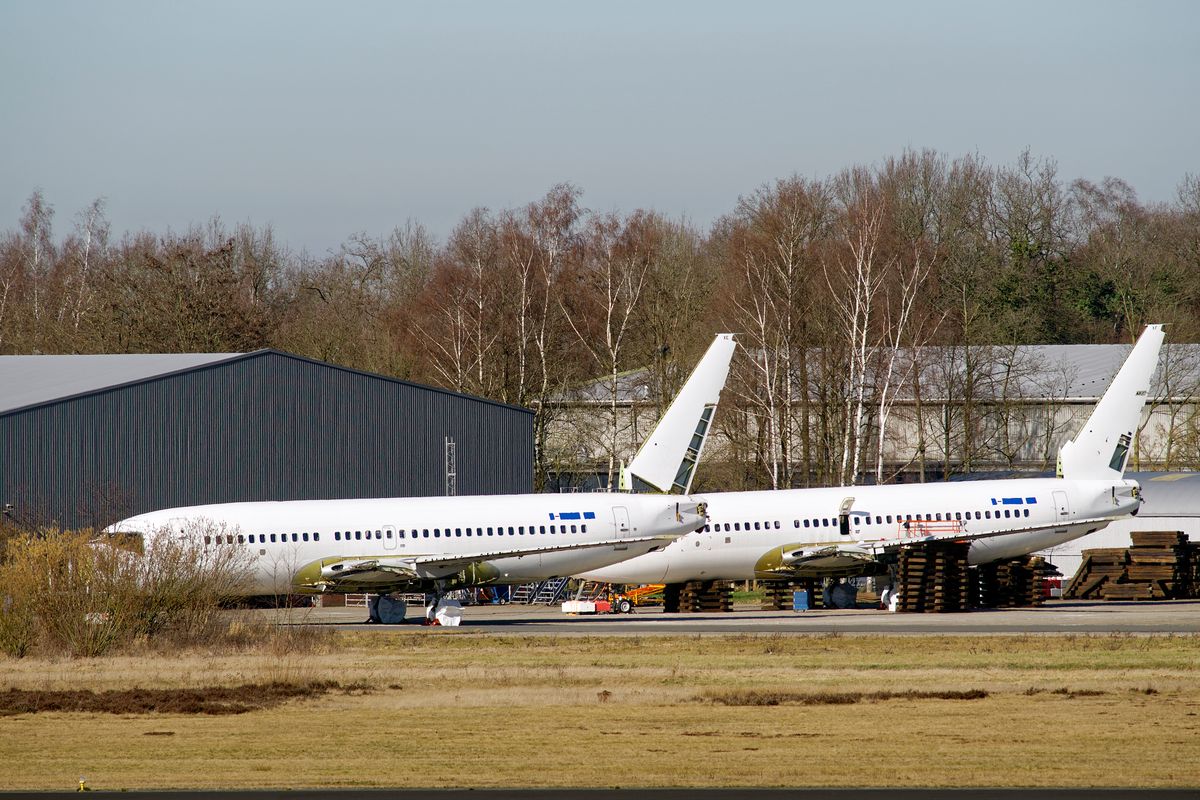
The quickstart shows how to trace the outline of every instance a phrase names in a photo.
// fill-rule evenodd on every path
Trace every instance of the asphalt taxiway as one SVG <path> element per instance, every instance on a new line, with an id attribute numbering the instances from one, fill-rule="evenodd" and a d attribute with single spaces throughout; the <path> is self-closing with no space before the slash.
<path id="1" fill-rule="evenodd" d="M 1185 601 L 1141 602 L 1051 601 L 1037 608 L 980 610 L 947 614 L 898 614 L 874 609 L 787 611 L 763 611 L 751 606 L 739 606 L 731 613 L 666 614 L 656 607 L 641 608 L 629 615 L 567 615 L 557 606 L 516 605 L 466 606 L 461 626 L 452 630 L 497 635 L 549 635 L 580 636 L 840 634 L 845 635 L 871 635 L 1188 634 L 1200 633 L 1200 600 Z M 420 608 L 410 608 L 410 620 L 402 625 L 363 624 L 367 610 L 360 608 L 308 608 L 254 613 L 271 614 L 280 622 L 386 633 L 417 628 Z"/>

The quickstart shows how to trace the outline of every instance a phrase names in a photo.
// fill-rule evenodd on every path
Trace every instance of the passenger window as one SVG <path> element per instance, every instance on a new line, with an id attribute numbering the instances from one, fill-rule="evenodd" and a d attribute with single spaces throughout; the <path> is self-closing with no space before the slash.
<path id="1" fill-rule="evenodd" d="M 581 532 L 586 534 L 587 532 L 587 525 L 582 523 L 581 528 Z"/>
<path id="2" fill-rule="evenodd" d="M 335 531 L 335 538 L 336 542 L 341 540 L 341 535 L 340 531 Z M 272 541 L 274 540 L 274 536 L 272 536 Z"/>
<path id="3" fill-rule="evenodd" d="M 422 529 L 422 534 L 423 538 L 428 538 L 430 537 L 430 533 L 429 529 Z"/>
<path id="4" fill-rule="evenodd" d="M 1029 509 L 1024 509 L 1024 517 L 1029 517 L 1030 514 Z"/>
<path id="5" fill-rule="evenodd" d="M 570 527 L 571 533 L 575 533 L 577 532 L 576 528 L 577 526 L 573 524 Z"/>
<path id="6" fill-rule="evenodd" d="M 513 536 L 511 535 L 515 535 L 514 533 L 514 529 L 511 525 L 508 528 L 508 535 Z"/>
<path id="7" fill-rule="evenodd" d="M 810 520 L 806 518 L 803 522 L 804 527 L 806 528 L 810 527 Z"/>
<path id="8" fill-rule="evenodd" d="M 991 519 L 991 514 L 990 510 L 988 510 L 984 512 L 985 518 L 990 519 Z"/>
<path id="9" fill-rule="evenodd" d="M 488 526 L 487 531 L 487 535 L 490 536 L 494 535 L 493 528 Z"/>
<path id="10" fill-rule="evenodd" d="M 319 532 L 314 532 L 313 535 L 313 541 L 319 541 Z"/>
<path id="11" fill-rule="evenodd" d="M 760 523 L 756 521 L 755 523 L 754 521 L 754 530 L 760 530 Z"/>
<path id="12" fill-rule="evenodd" d="M 303 541 L 307 541 L 309 540 L 309 536 L 308 532 L 303 532 L 302 537 Z"/>
<path id="13" fill-rule="evenodd" d="M 799 528 L 801 527 L 801 523 L 799 519 L 794 519 L 794 526 L 795 528 Z M 807 527 L 807 523 L 806 521 L 806 525 Z"/>
<path id="14" fill-rule="evenodd" d="M 540 525 L 540 534 L 546 534 L 546 526 L 542 525 L 541 527 Z"/>
<path id="15" fill-rule="evenodd" d="M 204 538 L 204 542 L 207 546 L 211 544 L 211 535 L 205 535 Z"/>
<path id="16" fill-rule="evenodd" d="M 941 513 L 938 513 L 935 515 L 936 521 L 942 521 L 942 517 Z"/>
<path id="17" fill-rule="evenodd" d="M 736 531 L 740 531 L 740 523 L 735 522 L 733 525 L 734 530 Z"/>

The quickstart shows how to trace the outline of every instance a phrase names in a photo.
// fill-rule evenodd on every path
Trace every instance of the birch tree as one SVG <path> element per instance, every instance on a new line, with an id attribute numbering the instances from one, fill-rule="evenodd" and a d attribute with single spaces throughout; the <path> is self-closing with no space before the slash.
<path id="1" fill-rule="evenodd" d="M 616 487 L 618 457 L 622 449 L 619 375 L 625 368 L 631 338 L 635 337 L 643 290 L 659 244 L 659 221 L 654 215 L 636 212 L 624 221 L 613 214 L 592 216 L 585 231 L 585 254 L 579 268 L 575 270 L 570 291 L 560 294 L 559 303 L 566 321 L 594 362 L 606 375 L 608 404 L 605 448 L 607 459 L 607 487 Z"/>

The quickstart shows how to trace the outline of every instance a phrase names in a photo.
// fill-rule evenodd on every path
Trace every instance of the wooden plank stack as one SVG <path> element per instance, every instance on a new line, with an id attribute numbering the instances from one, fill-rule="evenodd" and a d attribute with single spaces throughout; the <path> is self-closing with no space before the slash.
<path id="1" fill-rule="evenodd" d="M 1081 565 L 1064 591 L 1063 597 L 1071 599 L 1096 599 L 1100 597 L 1102 589 L 1109 583 L 1116 583 L 1125 579 L 1129 559 L 1128 548 L 1101 548 L 1083 550 Z"/>
<path id="2" fill-rule="evenodd" d="M 693 581 L 682 584 L 667 584 L 664 588 L 664 613 L 732 612 L 732 600 L 733 584 L 727 581 Z"/>
<path id="3" fill-rule="evenodd" d="M 1045 578 L 1059 574 L 1053 566 L 1040 557 L 1023 556 L 1019 558 L 984 564 L 974 569 L 973 598 L 975 606 L 985 608 L 1024 607 L 1039 606 L 1043 604 Z"/>
<path id="4" fill-rule="evenodd" d="M 1128 564 L 1123 578 L 1102 588 L 1101 597 L 1106 600 L 1158 600 L 1191 597 L 1194 591 L 1191 562 L 1192 550 L 1185 534 L 1177 531 L 1136 531 L 1131 533 L 1132 546 L 1128 550 Z"/>
<path id="5" fill-rule="evenodd" d="M 763 589 L 763 599 L 761 605 L 762 610 L 793 610 L 793 592 L 798 591 L 809 591 L 809 608 L 822 608 L 822 594 L 818 581 L 810 580 L 796 580 L 759 582 Z"/>
<path id="6" fill-rule="evenodd" d="M 1080 599 L 1129 600 L 1155 600 L 1195 598 L 1200 588 L 1197 569 L 1200 564 L 1200 543 L 1190 543 L 1184 533 L 1177 531 L 1133 531 L 1131 535 L 1132 546 L 1128 548 L 1085 550 L 1083 562 L 1064 593 L 1065 597 Z"/>
<path id="7" fill-rule="evenodd" d="M 910 546 L 901 550 L 898 559 L 897 588 L 899 595 L 897 611 L 909 613 L 933 612 L 938 613 L 964 611 L 969 607 L 967 557 L 969 544 L 954 542 L 938 542 Z"/>

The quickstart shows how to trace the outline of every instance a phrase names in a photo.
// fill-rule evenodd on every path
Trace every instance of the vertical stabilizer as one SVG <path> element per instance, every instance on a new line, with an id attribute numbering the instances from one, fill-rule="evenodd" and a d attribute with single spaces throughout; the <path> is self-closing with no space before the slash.
<path id="1" fill-rule="evenodd" d="M 693 474 L 709 432 L 721 390 L 727 378 L 735 343 L 733 334 L 718 334 L 679 393 L 626 469 L 622 479 L 622 489 L 686 494 L 690 489 Z"/>
<path id="2" fill-rule="evenodd" d="M 1138 427 L 1153 375 L 1157 367 L 1160 349 L 1165 336 L 1162 325 L 1148 325 L 1082 429 L 1073 440 L 1064 444 L 1059 454 L 1059 464 L 1062 478 L 1083 480 L 1120 479 L 1123 474 L 1134 435 Z"/>

